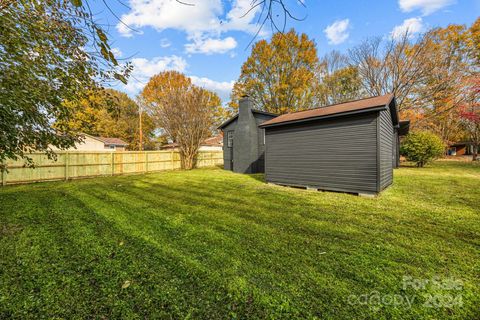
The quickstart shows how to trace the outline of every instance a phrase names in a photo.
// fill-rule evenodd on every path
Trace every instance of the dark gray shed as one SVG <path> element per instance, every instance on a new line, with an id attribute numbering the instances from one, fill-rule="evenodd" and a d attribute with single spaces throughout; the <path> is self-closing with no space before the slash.
<path id="1" fill-rule="evenodd" d="M 286 114 L 265 122 L 259 126 L 265 129 L 266 144 L 265 159 L 265 178 L 267 182 L 285 185 L 306 187 L 318 189 L 367 194 L 376 194 L 390 185 L 393 180 L 393 168 L 398 166 L 399 152 L 399 120 L 394 95 L 385 95 L 294 113 Z"/>
<path id="2" fill-rule="evenodd" d="M 258 127 L 260 124 L 268 120 L 274 119 L 277 115 L 253 109 L 253 101 L 248 97 L 243 97 L 239 102 L 239 113 L 222 124 L 219 128 L 223 131 L 224 141 L 223 145 L 224 165 L 225 169 L 240 173 L 255 173 L 264 172 L 264 153 L 265 147 L 264 130 Z"/>

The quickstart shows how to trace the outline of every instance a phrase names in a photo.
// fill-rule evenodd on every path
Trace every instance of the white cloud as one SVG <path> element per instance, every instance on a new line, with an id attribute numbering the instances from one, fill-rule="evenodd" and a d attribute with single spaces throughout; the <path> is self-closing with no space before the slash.
<path id="1" fill-rule="evenodd" d="M 261 6 L 252 8 L 252 0 L 232 0 L 232 7 L 227 13 L 224 9 L 223 0 L 184 1 L 195 5 L 191 6 L 182 4 L 175 0 L 129 0 L 131 11 L 121 16 L 122 23 L 118 23 L 116 27 L 121 34 L 128 37 L 134 35 L 132 29 L 140 31 L 145 27 L 151 27 L 159 31 L 167 29 L 174 29 L 184 31 L 192 42 L 185 46 L 187 52 L 208 54 L 217 53 L 227 53 L 238 45 L 233 37 L 221 38 L 222 33 L 230 31 L 240 31 L 255 35 L 259 27 L 255 18 L 256 14 L 261 10 Z M 159 44 L 164 48 L 171 45 L 168 40 Z M 263 36 L 266 32 L 260 32 L 259 37 Z"/>
<path id="2" fill-rule="evenodd" d="M 163 71 L 172 70 L 184 73 L 187 67 L 187 62 L 181 57 L 175 55 L 169 56 L 155 57 L 151 59 L 141 58 L 133 58 L 131 62 L 134 68 L 127 85 L 119 84 L 119 88 L 134 96 L 142 90 L 152 76 Z M 234 85 L 234 81 L 229 81 L 220 82 L 204 77 L 193 76 L 189 76 L 194 84 L 217 93 L 223 101 L 228 101 L 230 93 Z"/>
<path id="3" fill-rule="evenodd" d="M 128 82 L 129 83 L 123 87 L 127 92 L 133 94 L 137 94 L 146 84 L 152 76 L 162 71 L 171 70 L 182 72 L 184 72 L 187 66 L 187 62 L 181 57 L 173 55 L 171 56 L 159 57 L 155 57 L 151 59 L 141 58 L 135 58 L 131 59 L 133 70 Z"/>
<path id="4" fill-rule="evenodd" d="M 117 24 L 117 29 L 123 36 L 132 36 L 132 30 L 125 25 L 135 29 L 146 27 L 152 27 L 159 31 L 167 29 L 175 29 L 185 31 L 190 36 L 201 33 L 217 34 L 218 35 L 222 32 L 235 30 L 253 33 L 257 31 L 254 19 L 256 13 L 260 10 L 260 6 L 256 8 L 244 16 L 251 7 L 251 0 L 235 0 L 230 11 L 225 14 L 222 0 L 207 0 L 197 1 L 191 0 L 192 6 L 182 4 L 175 0 L 130 0 L 129 4 L 131 11 L 121 16 L 122 23 Z"/>
<path id="5" fill-rule="evenodd" d="M 191 76 L 189 77 L 193 80 L 191 81 L 196 85 L 215 92 L 219 95 L 223 102 L 228 101 L 232 89 L 235 81 L 223 82 L 219 82 L 203 77 Z"/>
<path id="6" fill-rule="evenodd" d="M 118 48 L 112 48 L 111 50 L 115 57 L 117 58 L 121 58 L 123 56 L 123 52 Z"/>
<path id="7" fill-rule="evenodd" d="M 235 0 L 231 9 L 226 16 L 226 23 L 223 23 L 223 28 L 229 30 L 235 30 L 247 32 L 247 33 L 254 34 L 258 31 L 259 25 L 254 21 L 256 14 L 260 12 L 261 6 L 258 6 L 252 9 L 252 5 L 255 4 L 252 0 Z"/>
<path id="8" fill-rule="evenodd" d="M 402 37 L 408 32 L 408 37 L 412 37 L 421 32 L 425 29 L 424 28 L 423 22 L 421 17 L 415 17 L 417 18 L 412 18 L 404 20 L 402 24 L 394 27 L 390 34 L 392 38 L 397 39 L 401 38 Z"/>
<path id="9" fill-rule="evenodd" d="M 171 46 L 171 42 L 166 38 L 162 38 L 160 42 L 160 46 L 163 48 L 167 48 Z"/>
<path id="10" fill-rule="evenodd" d="M 185 47 L 187 53 L 201 53 L 209 55 L 215 53 L 225 53 L 235 48 L 237 44 L 236 40 L 232 37 L 228 37 L 223 39 L 213 39 L 209 38 L 207 39 L 195 38 L 192 43 L 186 44 Z"/>
<path id="11" fill-rule="evenodd" d="M 128 36 L 132 34 L 132 30 L 125 25 L 127 25 L 134 29 L 150 26 L 160 31 L 169 28 L 183 30 L 188 32 L 205 31 L 217 26 L 219 22 L 216 16 L 222 12 L 222 7 L 221 0 L 205 0 L 200 3 L 196 3 L 192 6 L 182 4 L 174 0 L 130 0 L 129 5 L 132 11 L 121 16 L 122 23 L 117 23 L 117 30 L 122 34 Z"/>
<path id="12" fill-rule="evenodd" d="M 338 20 L 333 23 L 327 27 L 323 31 L 328 40 L 329 45 L 330 44 L 340 44 L 344 42 L 347 40 L 349 35 L 348 30 L 350 26 L 350 20 L 346 19 L 342 19 L 344 20 Z"/>
<path id="13" fill-rule="evenodd" d="M 338 20 L 324 29 L 324 32 L 328 40 L 329 45 L 330 44 L 337 45 L 342 43 L 347 40 L 349 36 L 348 29 L 350 28 L 350 24 L 349 19 L 344 19 L 342 20 Z"/>
<path id="14" fill-rule="evenodd" d="M 424 15 L 428 15 L 440 9 L 453 4 L 456 0 L 397 0 L 401 10 L 405 12 L 410 12 L 414 10 L 421 10 Z"/>

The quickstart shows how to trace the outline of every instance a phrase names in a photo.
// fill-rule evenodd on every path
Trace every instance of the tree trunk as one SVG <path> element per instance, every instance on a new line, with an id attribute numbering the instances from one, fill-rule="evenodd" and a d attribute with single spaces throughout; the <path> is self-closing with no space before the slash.
<path id="1" fill-rule="evenodd" d="M 472 157 L 472 161 L 476 161 L 478 157 L 478 144 L 473 144 L 473 151 L 472 149 L 473 153 L 472 151 L 473 156 Z"/>
<path id="2" fill-rule="evenodd" d="M 197 153 L 199 152 L 184 152 L 180 151 L 181 164 L 181 168 L 187 170 L 189 170 L 195 168 L 197 159 Z"/>

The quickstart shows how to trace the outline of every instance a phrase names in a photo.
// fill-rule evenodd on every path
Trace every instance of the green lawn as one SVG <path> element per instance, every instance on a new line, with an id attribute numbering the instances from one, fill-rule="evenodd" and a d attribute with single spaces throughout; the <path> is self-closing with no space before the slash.
<path id="1" fill-rule="evenodd" d="M 251 318 L 394 319 L 445 318 L 480 319 L 480 166 L 461 162 L 438 162 L 427 168 L 402 168 L 395 171 L 395 184 L 376 198 L 370 199 L 346 194 L 308 191 L 264 184 L 261 175 L 240 175 L 218 169 L 211 169 L 47 183 L 0 188 L 0 318 L 145 318 L 200 319 Z M 412 281 L 419 284 L 424 280 L 431 281 L 423 287 L 413 288 Z"/>

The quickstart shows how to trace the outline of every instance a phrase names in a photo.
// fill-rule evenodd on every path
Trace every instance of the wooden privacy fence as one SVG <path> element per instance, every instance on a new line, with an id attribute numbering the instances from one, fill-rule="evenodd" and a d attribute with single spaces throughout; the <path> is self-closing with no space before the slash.
<path id="1" fill-rule="evenodd" d="M 37 182 L 42 181 L 63 180 L 102 176 L 143 173 L 169 170 L 180 169 L 180 154 L 176 151 L 143 151 L 121 152 L 99 151 L 62 151 L 57 153 L 57 161 L 49 159 L 44 153 L 34 153 L 30 155 L 35 164 L 34 168 L 25 167 L 23 161 L 7 161 L 6 165 L 9 172 L 2 172 L 2 185 Z M 197 167 L 207 167 L 223 164 L 223 155 L 222 151 L 200 151 L 198 155 Z"/>

